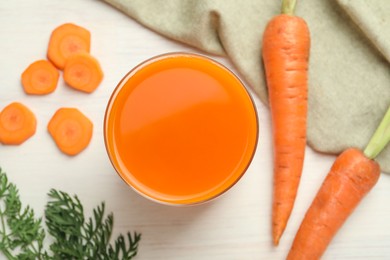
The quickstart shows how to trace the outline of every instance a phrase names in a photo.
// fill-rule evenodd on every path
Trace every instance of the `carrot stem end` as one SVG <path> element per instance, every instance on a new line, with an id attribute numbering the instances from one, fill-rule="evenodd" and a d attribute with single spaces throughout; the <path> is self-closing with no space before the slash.
<path id="1" fill-rule="evenodd" d="M 364 153 L 368 158 L 373 159 L 383 150 L 390 141 L 390 107 L 389 107 L 386 113 L 371 139 L 370 140 L 364 151 Z"/>
<path id="2" fill-rule="evenodd" d="M 282 5 L 282 14 L 293 15 L 294 15 L 294 12 L 296 4 L 296 0 L 283 0 Z"/>

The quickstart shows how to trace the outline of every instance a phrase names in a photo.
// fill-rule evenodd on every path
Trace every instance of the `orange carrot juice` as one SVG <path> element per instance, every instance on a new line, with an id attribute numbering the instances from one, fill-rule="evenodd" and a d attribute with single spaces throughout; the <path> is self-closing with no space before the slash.
<path id="1" fill-rule="evenodd" d="M 246 170 L 252 159 L 257 143 L 258 127 L 256 111 L 251 98 L 238 78 L 222 65 L 203 56 L 183 53 L 173 53 L 156 57 L 141 64 L 127 74 L 114 91 L 107 108 L 105 120 L 105 140 L 108 153 L 114 167 L 123 180 L 141 194 L 153 200 L 169 204 L 194 204 L 206 201 L 219 195 L 236 183 Z"/>

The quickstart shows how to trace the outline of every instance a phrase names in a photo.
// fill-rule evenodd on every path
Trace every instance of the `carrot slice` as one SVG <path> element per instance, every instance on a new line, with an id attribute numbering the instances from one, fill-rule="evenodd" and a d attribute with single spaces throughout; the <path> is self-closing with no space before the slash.
<path id="1" fill-rule="evenodd" d="M 57 69 L 50 62 L 46 60 L 38 60 L 29 65 L 26 70 L 22 74 L 21 78 L 24 91 L 28 94 L 39 95 L 43 95 L 51 93 L 56 89 L 59 77 L 59 73 Z"/>
<path id="2" fill-rule="evenodd" d="M 48 126 L 48 130 L 50 134 L 54 140 L 59 149 L 64 153 L 68 155 L 75 155 L 79 153 L 85 149 L 88 145 L 92 137 L 93 125 L 91 121 L 83 114 L 79 110 L 75 108 L 59 108 L 49 122 Z"/>
<path id="3" fill-rule="evenodd" d="M 89 93 L 93 92 L 97 88 L 101 82 L 103 78 L 103 72 L 99 63 L 94 57 L 89 54 L 84 52 L 73 55 L 67 60 L 64 70 L 63 76 L 66 83 L 74 89 Z"/>
<path id="4" fill-rule="evenodd" d="M 47 57 L 54 65 L 60 69 L 64 68 L 67 58 L 76 53 L 83 51 L 90 52 L 90 32 L 86 29 L 77 25 L 71 23 L 67 23 L 58 27 L 52 32 L 49 43 L 48 48 Z"/>
<path id="5" fill-rule="evenodd" d="M 0 143 L 8 145 L 18 145 L 22 143 L 28 139 L 35 134 L 36 130 L 36 118 L 32 111 L 22 104 L 17 102 L 13 102 L 7 106 L 1 111 L 0 116 Z"/>

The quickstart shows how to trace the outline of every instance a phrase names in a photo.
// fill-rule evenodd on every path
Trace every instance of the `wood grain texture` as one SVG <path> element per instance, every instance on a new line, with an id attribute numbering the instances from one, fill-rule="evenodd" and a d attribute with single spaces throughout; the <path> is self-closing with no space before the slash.
<path id="1" fill-rule="evenodd" d="M 66 1 L 52 0 L 19 0 L 0 3 L 0 109 L 13 101 L 21 101 L 30 107 L 37 116 L 38 126 L 36 135 L 19 147 L 0 146 L 0 165 L 8 174 L 10 180 L 18 185 L 23 201 L 30 204 L 40 216 L 47 199 L 46 194 L 51 187 L 77 194 L 85 204 L 87 212 L 102 200 L 106 201 L 107 209 L 115 213 L 115 234 L 135 229 L 143 234 L 138 259 L 284 259 L 304 213 L 333 162 L 335 157 L 316 153 L 308 148 L 298 197 L 288 226 L 278 248 L 272 248 L 271 234 L 272 158 L 270 117 L 268 109 L 255 98 L 260 124 L 260 138 L 256 154 L 252 164 L 242 179 L 231 190 L 215 201 L 200 206 L 179 208 L 160 205 L 144 199 L 127 187 L 115 173 L 106 154 L 103 139 L 103 120 L 106 105 L 112 91 L 123 75 L 140 62 L 155 55 L 175 51 L 198 51 L 168 40 L 146 29 L 106 4 L 92 0 L 70 0 Z M 64 85 L 62 77 L 56 91 L 50 95 L 35 97 L 24 94 L 20 81 L 21 72 L 34 60 L 45 58 L 50 32 L 57 26 L 66 22 L 73 22 L 89 29 L 92 34 L 92 54 L 98 58 L 106 75 L 100 87 L 90 95 L 78 92 Z M 390 259 L 390 202 L 390 176 L 384 175 L 375 188 L 367 197 L 335 238 L 323 259 Z M 95 125 L 93 138 L 89 147 L 81 154 L 72 158 L 62 154 L 57 148 L 47 132 L 46 126 L 53 113 L 61 106 L 75 106 L 88 115 Z M 212 57 L 231 67 L 231 63 L 225 59 Z"/>

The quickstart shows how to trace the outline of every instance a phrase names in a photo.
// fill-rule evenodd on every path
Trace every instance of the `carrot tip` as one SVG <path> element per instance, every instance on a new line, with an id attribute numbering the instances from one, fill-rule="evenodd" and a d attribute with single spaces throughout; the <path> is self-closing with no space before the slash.
<path id="1" fill-rule="evenodd" d="M 274 246 L 278 246 L 279 244 L 280 239 L 283 233 L 284 229 L 279 226 L 281 225 L 274 225 L 273 228 L 273 244 Z"/>
<path id="2" fill-rule="evenodd" d="M 273 240 L 273 244 L 274 246 L 278 246 L 279 244 L 280 236 L 278 237 L 274 237 Z"/>

